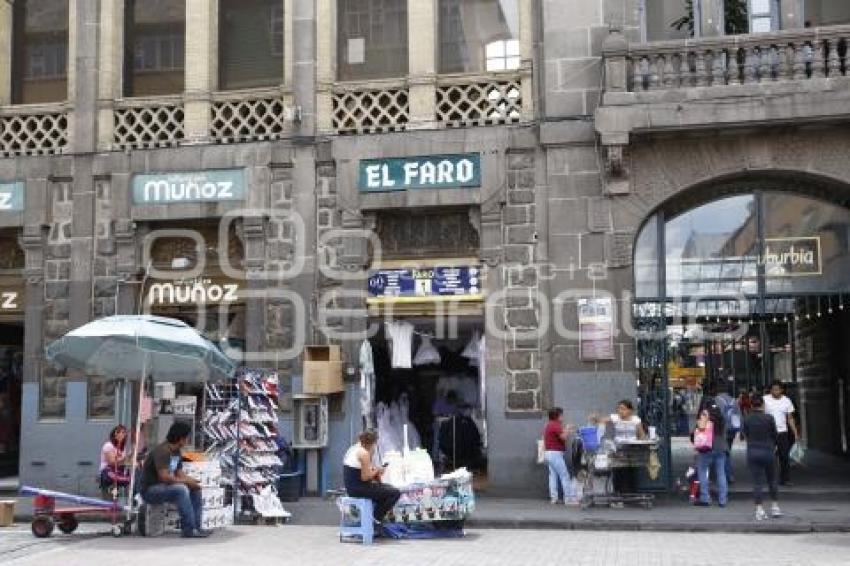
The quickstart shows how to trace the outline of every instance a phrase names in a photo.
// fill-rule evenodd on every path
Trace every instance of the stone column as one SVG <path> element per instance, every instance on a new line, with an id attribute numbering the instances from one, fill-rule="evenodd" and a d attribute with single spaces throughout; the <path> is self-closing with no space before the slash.
<path id="1" fill-rule="evenodd" d="M 185 99 L 184 117 L 186 143 L 203 143 L 209 141 L 209 128 L 211 105 L 211 94 L 218 86 L 218 3 L 207 0 L 186 0 Z"/>
<path id="2" fill-rule="evenodd" d="M 532 0 L 519 0 L 519 34 L 521 65 L 520 69 L 522 104 L 522 121 L 533 121 L 535 114 L 533 74 L 534 46 L 534 15 L 537 8 Z"/>
<path id="3" fill-rule="evenodd" d="M 96 147 L 96 131 L 95 127 L 98 90 L 98 34 L 99 2 L 95 0 L 69 0 L 69 42 L 67 71 L 68 75 L 68 97 L 73 106 L 69 127 L 71 150 L 76 153 L 93 153 Z"/>
<path id="4" fill-rule="evenodd" d="M 11 75 L 12 59 L 12 42 L 13 10 L 12 3 L 8 2 L 0 2 L 0 106 L 11 104 L 12 88 L 12 79 Z"/>
<path id="5" fill-rule="evenodd" d="M 699 37 L 716 37 L 724 34 L 723 18 L 724 8 L 724 0 L 699 0 L 699 13 L 694 16 L 697 21 L 699 33 Z"/>
<path id="6" fill-rule="evenodd" d="M 290 69 L 287 81 L 293 87 L 295 104 L 301 108 L 301 120 L 298 131 L 302 135 L 314 135 L 316 128 L 316 90 L 315 78 L 317 69 L 315 56 L 317 39 L 316 12 L 314 0 L 287 0 L 287 4 L 294 10 L 291 18 L 286 17 L 287 22 L 293 22 L 291 33 L 287 32 L 287 44 L 291 46 L 291 50 L 285 57 Z M 330 98 L 323 102 L 327 107 L 320 105 L 322 120 L 330 120 Z M 318 58 L 320 69 L 328 63 Z M 327 31 L 319 31 L 319 35 L 327 35 Z M 323 72 L 329 73 L 326 67 Z"/>
<path id="7" fill-rule="evenodd" d="M 435 127 L 436 117 L 435 113 L 436 95 L 436 44 L 437 22 L 437 0 L 417 0 L 408 3 L 408 57 L 410 129 L 431 129 Z"/>
<path id="8" fill-rule="evenodd" d="M 99 77 L 97 103 L 98 114 L 97 147 L 99 151 L 108 151 L 111 147 L 113 128 L 113 100 L 122 97 L 124 48 L 124 22 L 125 0 L 112 0 L 100 3 L 100 24 L 99 57 L 98 61 Z"/>
<path id="9" fill-rule="evenodd" d="M 805 9 L 805 4 L 800 0 L 780 0 L 780 10 L 779 19 L 782 25 L 782 29 L 794 29 L 803 28 L 807 17 Z"/>
<path id="10" fill-rule="evenodd" d="M 316 0 L 316 28 L 317 32 L 316 41 L 316 58 L 317 62 L 316 77 L 316 128 L 319 133 L 330 133 L 333 129 L 332 109 L 333 105 L 333 85 L 336 79 L 337 37 L 336 8 L 336 0 Z"/>

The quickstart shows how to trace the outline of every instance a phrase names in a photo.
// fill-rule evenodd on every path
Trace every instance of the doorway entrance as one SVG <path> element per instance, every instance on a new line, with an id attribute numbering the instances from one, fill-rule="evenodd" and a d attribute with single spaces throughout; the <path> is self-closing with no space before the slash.
<path id="1" fill-rule="evenodd" d="M 823 198 L 840 192 L 820 190 L 816 183 L 807 188 L 817 196 L 791 193 L 782 181 L 768 179 L 760 182 L 732 182 L 665 205 L 643 225 L 635 244 L 635 326 L 637 330 L 637 360 L 642 417 L 664 434 L 668 444 L 665 478 L 669 487 L 694 459 L 689 439 L 702 397 L 712 389 L 731 395 L 745 411 L 750 397 L 763 394 L 773 381 L 780 381 L 796 407 L 795 418 L 812 461 L 829 461 L 829 466 L 850 470 L 850 462 L 845 461 L 848 424 L 846 413 L 848 357 L 844 340 L 850 336 L 850 319 L 844 313 L 850 287 L 850 211 L 845 203 Z M 826 467 L 809 467 L 812 482 L 823 482 L 831 475 Z M 705 201 L 706 193 L 720 197 Z"/>

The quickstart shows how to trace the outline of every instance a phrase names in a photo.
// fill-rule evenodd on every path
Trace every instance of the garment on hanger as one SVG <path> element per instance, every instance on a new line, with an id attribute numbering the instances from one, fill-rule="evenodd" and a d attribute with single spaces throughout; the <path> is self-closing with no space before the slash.
<path id="1" fill-rule="evenodd" d="M 361 415 L 364 425 L 368 428 L 375 428 L 375 422 L 372 405 L 375 398 L 375 375 L 372 348 L 368 340 L 364 340 L 361 346 L 359 356 L 359 361 L 361 377 L 360 384 L 360 401 Z"/>
<path id="2" fill-rule="evenodd" d="M 462 352 L 460 356 L 467 358 L 470 366 L 477 367 L 479 363 L 481 334 L 479 330 L 475 329 L 473 333 L 472 337 Z"/>
<path id="3" fill-rule="evenodd" d="M 422 335 L 421 338 L 421 343 L 413 361 L 414 366 L 437 364 L 441 363 L 441 357 L 439 353 L 432 343 L 430 337 Z"/>
<path id="4" fill-rule="evenodd" d="M 385 327 L 388 336 L 392 343 L 392 367 L 402 369 L 412 369 L 412 338 L 414 327 L 410 324 L 404 321 L 394 322 L 386 323 Z"/>

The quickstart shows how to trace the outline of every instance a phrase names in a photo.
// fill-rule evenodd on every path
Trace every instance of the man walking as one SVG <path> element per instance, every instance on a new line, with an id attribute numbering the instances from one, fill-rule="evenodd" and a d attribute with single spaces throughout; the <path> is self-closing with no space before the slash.
<path id="1" fill-rule="evenodd" d="M 774 381 L 771 387 L 770 394 L 764 396 L 764 412 L 775 420 L 777 434 L 777 452 L 780 468 L 780 485 L 785 486 L 790 485 L 790 450 L 795 440 L 800 439 L 793 415 L 795 411 L 793 403 L 784 393 L 784 385 L 778 381 Z"/>

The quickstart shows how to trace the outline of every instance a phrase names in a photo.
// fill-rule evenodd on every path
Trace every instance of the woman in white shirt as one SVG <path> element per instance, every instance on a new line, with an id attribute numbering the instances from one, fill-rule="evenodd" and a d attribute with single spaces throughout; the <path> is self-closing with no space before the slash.
<path id="1" fill-rule="evenodd" d="M 378 436 L 374 430 L 368 430 L 361 433 L 358 438 L 359 442 L 351 446 L 346 453 L 343 462 L 345 487 L 348 495 L 352 497 L 368 499 L 372 500 L 374 504 L 373 516 L 376 523 L 380 523 L 386 515 L 393 507 L 400 497 L 400 490 L 380 482 L 385 468 L 374 465 L 373 460 L 374 450 L 377 444 Z"/>
<path id="2" fill-rule="evenodd" d="M 640 417 L 634 414 L 634 405 L 630 400 L 624 399 L 617 404 L 617 412 L 602 420 L 602 422 L 611 424 L 614 429 L 614 439 L 616 443 L 633 440 L 643 439 L 645 434 Z M 637 486 L 636 467 L 613 468 L 612 477 L 614 489 L 618 494 L 632 494 L 637 493 Z"/>

